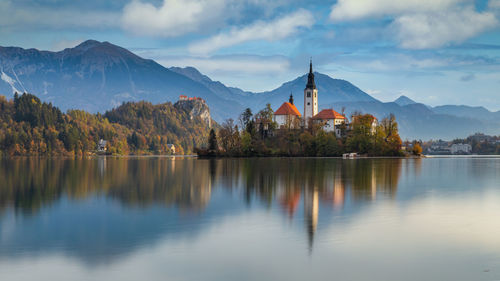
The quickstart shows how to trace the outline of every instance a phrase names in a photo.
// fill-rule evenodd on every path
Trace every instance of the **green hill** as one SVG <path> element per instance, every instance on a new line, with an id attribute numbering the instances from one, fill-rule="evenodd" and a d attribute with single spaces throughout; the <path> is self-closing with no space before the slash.
<path id="1" fill-rule="evenodd" d="M 103 114 L 93 114 L 80 110 L 70 110 L 66 113 L 62 113 L 58 108 L 49 103 L 41 102 L 39 98 L 30 94 L 24 94 L 20 96 L 16 95 L 12 101 L 0 95 L 0 155 L 88 155 L 96 152 L 98 141 L 102 139 L 107 141 L 106 149 L 109 154 L 121 155 L 136 154 L 172 154 L 167 144 L 175 144 L 176 154 L 190 154 L 195 146 L 201 146 L 208 135 L 211 118 L 208 107 L 204 101 L 200 100 L 185 101 L 174 104 L 166 103 L 155 105 L 148 102 L 129 102 Z"/>

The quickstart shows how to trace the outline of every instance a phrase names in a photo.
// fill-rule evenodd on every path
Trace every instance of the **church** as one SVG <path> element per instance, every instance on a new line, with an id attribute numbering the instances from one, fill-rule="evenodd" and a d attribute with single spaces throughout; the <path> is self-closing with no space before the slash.
<path id="1" fill-rule="evenodd" d="M 274 121 L 278 124 L 278 128 L 283 129 L 298 129 L 303 127 L 307 128 L 311 124 L 320 124 L 325 131 L 330 132 L 334 132 L 339 138 L 341 135 L 340 124 L 347 124 L 347 118 L 341 114 L 332 109 L 325 109 L 318 113 L 318 91 L 315 82 L 312 65 L 312 61 L 310 61 L 310 65 L 307 84 L 304 90 L 304 111 L 302 115 L 296 107 L 294 103 L 293 95 L 291 94 L 288 102 L 284 102 L 274 113 Z"/>

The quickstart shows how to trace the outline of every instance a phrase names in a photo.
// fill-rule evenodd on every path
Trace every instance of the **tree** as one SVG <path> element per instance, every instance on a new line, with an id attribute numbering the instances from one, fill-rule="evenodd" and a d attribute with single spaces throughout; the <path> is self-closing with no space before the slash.
<path id="1" fill-rule="evenodd" d="M 398 130 L 398 125 L 396 121 L 395 115 L 391 113 L 390 115 L 382 120 L 381 124 L 384 130 L 387 139 L 388 138 L 392 136 L 397 134 L 399 137 Z"/>
<path id="2" fill-rule="evenodd" d="M 253 114 L 250 108 L 246 108 L 244 112 L 240 115 L 239 120 L 241 124 L 242 128 L 244 128 L 247 132 L 251 132 L 252 128 L 250 127 L 253 126 L 252 121 Z"/>
<path id="3" fill-rule="evenodd" d="M 230 154 L 233 154 L 238 142 L 236 135 L 240 136 L 239 135 L 238 131 L 237 126 L 234 125 L 234 120 L 232 119 L 228 119 L 222 124 L 220 130 L 219 128 L 218 134 L 219 142 L 223 151 Z"/>
<path id="4" fill-rule="evenodd" d="M 413 147 L 412 151 L 414 155 L 420 156 L 422 153 L 422 148 L 419 143 L 415 143 L 413 146 Z"/>
<path id="5" fill-rule="evenodd" d="M 209 135 L 209 151 L 212 152 L 216 152 L 218 149 L 217 141 L 217 137 L 215 132 L 214 129 L 211 129 Z"/>

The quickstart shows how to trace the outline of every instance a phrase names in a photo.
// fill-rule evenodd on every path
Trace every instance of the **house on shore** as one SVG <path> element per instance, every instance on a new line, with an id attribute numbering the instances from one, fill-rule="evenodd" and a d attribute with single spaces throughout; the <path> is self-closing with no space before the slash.
<path id="1" fill-rule="evenodd" d="M 176 154 L 176 149 L 174 144 L 167 144 L 168 149 L 170 150 L 172 154 Z"/>
<path id="2" fill-rule="evenodd" d="M 450 149 L 451 154 L 462 154 L 466 155 L 467 154 L 471 154 L 472 150 L 472 146 L 469 144 L 457 143 L 459 144 L 452 144 L 450 148 Z"/>
<path id="3" fill-rule="evenodd" d="M 101 138 L 98 142 L 97 147 L 97 152 L 100 153 L 106 153 L 107 151 L 107 141 L 102 139 Z"/>

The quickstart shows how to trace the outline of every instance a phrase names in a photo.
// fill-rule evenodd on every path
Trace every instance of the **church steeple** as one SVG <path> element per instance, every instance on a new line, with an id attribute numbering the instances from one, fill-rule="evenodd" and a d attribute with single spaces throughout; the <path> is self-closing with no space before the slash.
<path id="1" fill-rule="evenodd" d="M 310 61 L 310 68 L 308 76 L 308 83 L 307 81 L 306 89 L 316 89 L 316 87 L 314 79 L 314 75 L 312 67 L 312 58 Z"/>
<path id="2" fill-rule="evenodd" d="M 312 66 L 312 58 L 310 62 L 310 67 L 308 76 L 308 80 L 306 86 L 304 90 L 304 114 L 305 126 L 308 127 L 308 120 L 318 114 L 318 91 L 314 79 L 314 74 Z"/>
<path id="3" fill-rule="evenodd" d="M 290 94 L 289 103 L 293 105 L 294 103 L 293 94 L 292 93 Z"/>

